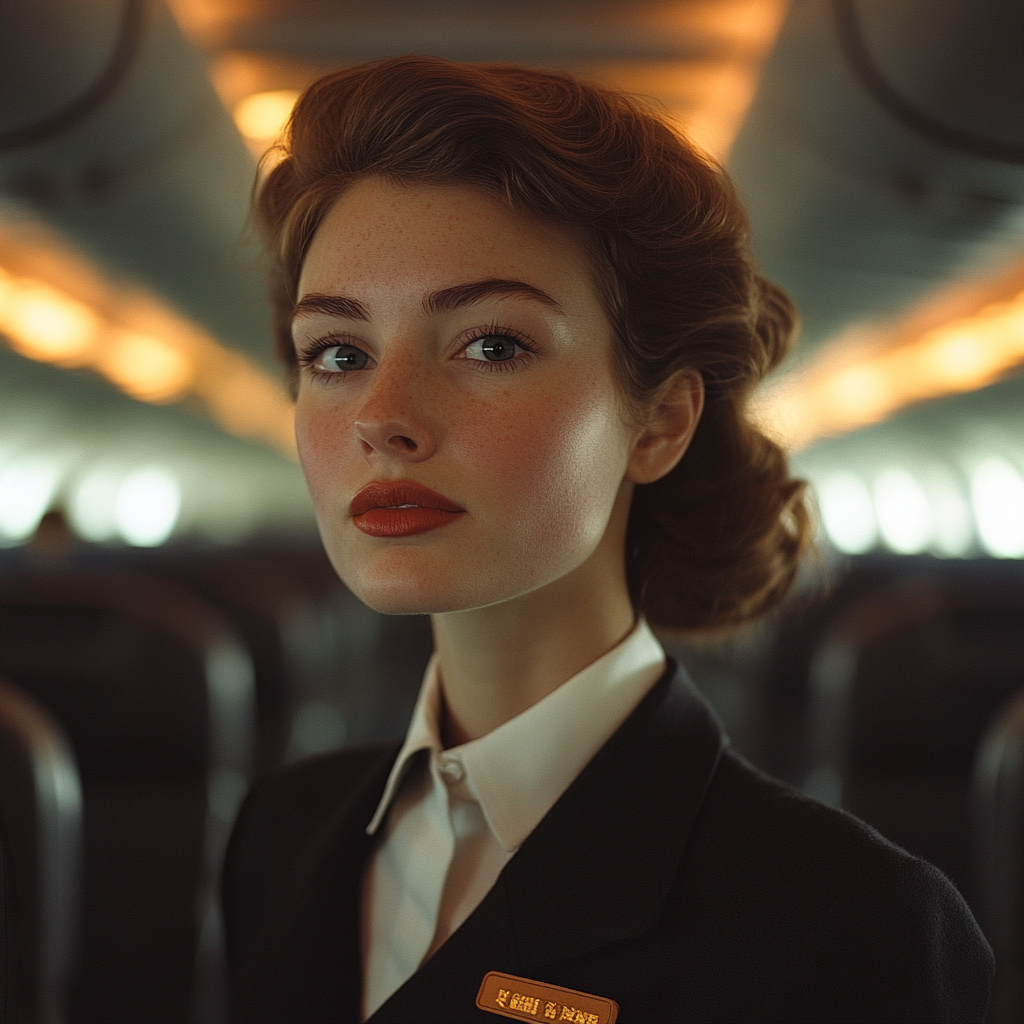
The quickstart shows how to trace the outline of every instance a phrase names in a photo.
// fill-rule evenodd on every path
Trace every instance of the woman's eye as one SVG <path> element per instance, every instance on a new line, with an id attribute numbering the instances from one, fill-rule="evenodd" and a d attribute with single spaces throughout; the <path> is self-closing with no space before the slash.
<path id="1" fill-rule="evenodd" d="M 521 352 L 523 348 L 511 338 L 499 335 L 493 335 L 480 338 L 472 342 L 465 350 L 468 358 L 498 362 L 511 360 L 516 354 L 518 348 Z"/>
<path id="2" fill-rule="evenodd" d="M 366 366 L 368 358 L 367 354 L 361 350 L 351 345 L 338 345 L 323 349 L 314 362 L 314 367 L 325 372 L 336 373 L 362 369 Z"/>

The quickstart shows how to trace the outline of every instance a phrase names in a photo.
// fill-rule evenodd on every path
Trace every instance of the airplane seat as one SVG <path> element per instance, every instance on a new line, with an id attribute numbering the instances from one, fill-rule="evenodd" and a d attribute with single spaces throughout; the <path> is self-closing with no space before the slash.
<path id="1" fill-rule="evenodd" d="M 404 736 L 427 662 L 433 650 L 433 639 L 428 615 L 384 615 L 365 606 L 340 580 L 319 543 L 296 545 L 271 545 L 259 550 L 260 557 L 292 573 L 310 600 L 306 615 L 293 624 L 292 647 L 306 651 L 305 683 L 290 726 L 286 757 L 288 761 L 325 748 L 324 716 L 341 715 L 335 724 L 346 747 L 395 741 Z"/>
<path id="2" fill-rule="evenodd" d="M 10 889 L 13 882 L 6 828 L 2 813 L 0 813 L 0 1024 L 13 1024 L 17 1012 L 14 1003 L 15 970 L 16 966 L 12 945 L 14 938 L 14 925 Z"/>
<path id="3" fill-rule="evenodd" d="M 1020 690 L 997 717 L 980 745 L 974 768 L 972 798 L 974 832 L 971 883 L 972 900 L 980 923 L 995 951 L 997 968 L 989 1019 L 994 1024 L 1013 1024 L 1024 1019 L 1024 690 Z"/>
<path id="4" fill-rule="evenodd" d="M 208 551 L 202 558 L 170 550 L 153 568 L 198 590 L 231 617 L 244 604 L 249 615 L 258 605 L 265 645 L 269 629 L 275 633 L 285 682 L 278 705 L 284 712 L 276 726 L 274 751 L 286 761 L 336 748 L 391 741 L 403 737 L 433 643 L 429 620 L 426 615 L 383 615 L 368 608 L 341 582 L 319 543 L 255 543 L 242 548 Z"/>
<path id="5" fill-rule="evenodd" d="M 0 679 L 0 1020 L 5 1024 L 53 1024 L 64 1020 L 67 988 L 76 954 L 78 923 L 78 890 L 80 874 L 81 789 L 74 755 L 62 729 L 38 702 L 6 680 Z"/>
<path id="6" fill-rule="evenodd" d="M 255 669 L 257 736 L 253 771 L 262 773 L 285 761 L 342 747 L 392 740 L 403 734 L 433 642 L 427 616 L 384 616 L 367 608 L 341 583 L 319 544 L 262 542 L 234 548 L 172 548 L 96 553 L 95 558 L 125 565 L 172 581 L 202 596 L 233 624 L 250 649 Z"/>
<path id="7" fill-rule="evenodd" d="M 1024 563 L 992 561 L 938 564 L 931 572 L 904 578 L 861 598 L 837 618 L 815 652 L 811 665 L 810 768 L 803 787 L 811 794 L 841 806 L 870 823 L 889 839 L 938 866 L 970 900 L 970 795 L 975 754 L 989 723 L 1024 678 Z"/>
<path id="8" fill-rule="evenodd" d="M 79 760 L 83 791 L 83 871 L 80 957 L 70 994 L 69 1021 L 139 1022 L 192 1020 L 199 1005 L 211 1020 L 224 999 L 219 970 L 219 932 L 215 889 L 223 847 L 248 781 L 252 741 L 253 669 L 248 653 L 226 621 L 200 599 L 166 582 L 123 571 L 58 565 L 7 572 L 0 581 L 0 668 L 43 704 L 69 734 Z"/>
<path id="9" fill-rule="evenodd" d="M 287 566 L 275 564 L 256 551 L 240 548 L 169 549 L 128 551 L 118 556 L 127 566 L 164 578 L 201 596 L 232 624 L 246 645 L 253 662 L 255 686 L 256 729 L 253 762 L 254 775 L 271 769 L 282 763 L 287 749 L 290 723 L 306 689 L 308 663 L 316 658 L 320 648 L 308 627 L 303 636 L 297 636 L 317 612 L 305 588 Z"/>
<path id="10" fill-rule="evenodd" d="M 749 758 L 763 770 L 795 786 L 801 786 L 810 769 L 807 723 L 811 705 L 810 666 L 817 646 L 834 621 L 850 606 L 865 595 L 893 582 L 906 567 L 907 560 L 869 555 L 857 558 L 842 570 L 803 592 L 794 594 L 767 622 L 768 640 L 753 672 L 747 732 Z"/>

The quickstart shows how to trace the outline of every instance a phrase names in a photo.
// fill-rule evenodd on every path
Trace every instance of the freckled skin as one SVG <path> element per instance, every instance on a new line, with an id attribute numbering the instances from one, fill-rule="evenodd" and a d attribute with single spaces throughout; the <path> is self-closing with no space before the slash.
<path id="1" fill-rule="evenodd" d="M 506 601 L 566 575 L 592 555 L 605 534 L 626 470 L 633 435 L 621 418 L 612 363 L 612 334 L 577 242 L 556 229 L 512 215 L 482 194 L 462 188 L 393 188 L 372 180 L 359 183 L 342 196 L 318 230 L 304 264 L 298 292 L 354 296 L 371 311 L 370 323 L 317 316 L 296 321 L 296 342 L 341 329 L 372 357 L 374 366 L 328 382 L 303 372 L 296 409 L 299 451 L 327 551 L 344 582 L 366 603 L 384 612 L 439 612 L 472 608 Z M 459 503 L 469 514 L 440 530 L 400 539 L 371 538 L 358 531 L 346 513 L 353 495 L 371 479 L 415 479 Z M 493 278 L 524 281 L 544 290 L 563 306 L 564 314 L 526 296 L 491 297 L 450 314 L 427 314 L 420 305 L 424 295 L 451 286 Z M 513 328 L 536 343 L 536 352 L 518 359 L 515 373 L 497 372 L 466 356 L 459 335 L 494 323 Z"/>

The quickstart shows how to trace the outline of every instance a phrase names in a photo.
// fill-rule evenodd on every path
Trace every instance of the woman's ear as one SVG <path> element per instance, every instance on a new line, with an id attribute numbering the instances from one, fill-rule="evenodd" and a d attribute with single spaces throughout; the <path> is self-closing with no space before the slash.
<path id="1" fill-rule="evenodd" d="M 666 475 L 677 465 L 690 444 L 704 406 L 704 389 L 702 377 L 698 371 L 687 368 L 676 372 L 666 383 L 650 406 L 645 421 L 638 429 L 624 478 L 636 484 L 651 483 Z"/>

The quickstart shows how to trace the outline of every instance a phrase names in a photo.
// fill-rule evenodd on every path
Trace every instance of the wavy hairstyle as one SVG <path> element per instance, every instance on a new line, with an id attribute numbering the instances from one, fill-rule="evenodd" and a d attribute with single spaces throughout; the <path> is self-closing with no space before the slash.
<path id="1" fill-rule="evenodd" d="M 634 491 L 626 542 L 627 577 L 632 602 L 654 624 L 702 634 L 740 625 L 778 604 L 790 587 L 811 533 L 803 482 L 790 478 L 784 453 L 749 422 L 744 414 L 752 387 L 785 356 L 795 331 L 797 314 L 785 293 L 755 273 L 747 248 L 747 220 L 725 171 L 678 135 L 660 116 L 632 98 L 556 73 L 505 65 L 468 65 L 413 55 L 378 61 L 328 74 L 307 88 L 295 107 L 275 165 L 254 192 L 255 218 L 271 248 L 275 343 L 295 386 L 298 370 L 289 327 L 300 273 L 312 238 L 333 203 L 353 181 L 372 175 L 407 184 L 455 184 L 477 188 L 509 207 L 568 228 L 585 245 L 617 343 L 615 356 L 624 405 L 640 418 L 677 371 L 690 367 L 702 374 L 706 405 L 689 449 L 673 472 Z"/>

